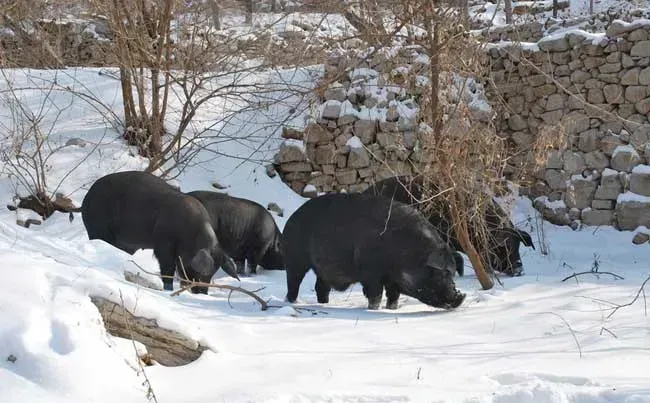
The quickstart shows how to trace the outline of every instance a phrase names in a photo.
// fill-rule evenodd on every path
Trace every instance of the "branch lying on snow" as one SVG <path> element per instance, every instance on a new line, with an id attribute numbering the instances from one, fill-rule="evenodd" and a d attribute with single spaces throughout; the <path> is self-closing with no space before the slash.
<path id="1" fill-rule="evenodd" d="M 187 284 L 180 289 L 170 294 L 171 297 L 177 296 L 183 292 L 188 290 L 194 287 L 208 287 L 229 290 L 232 292 L 236 291 L 247 295 L 251 297 L 260 303 L 262 312 L 268 309 L 268 303 L 252 291 L 250 291 L 240 287 L 220 284 L 199 282 L 193 281 L 188 281 L 184 280 Z M 262 287 L 255 292 L 263 289 Z"/>
<path id="2" fill-rule="evenodd" d="M 643 295 L 644 302 L 645 308 L 645 314 L 647 317 L 647 303 L 645 293 L 645 287 L 650 280 L 650 274 L 644 281 L 641 285 L 637 292 L 635 296 L 630 302 L 623 304 L 613 304 L 612 311 L 607 317 L 607 320 L 615 314 L 619 309 L 633 305 L 639 298 L 640 295 Z"/>
<path id="3" fill-rule="evenodd" d="M 563 282 L 572 278 L 576 278 L 579 276 L 588 274 L 597 275 L 604 274 L 613 276 L 615 279 L 622 280 L 625 278 L 615 273 L 609 272 L 599 272 L 593 271 L 589 270 L 591 271 L 587 271 L 576 273 L 571 274 L 573 275 L 568 276 L 561 280 Z"/>
<path id="4" fill-rule="evenodd" d="M 241 287 L 212 283 L 208 283 L 193 281 L 187 281 L 187 284 L 180 289 L 170 294 L 172 297 L 177 296 L 183 292 L 195 287 L 208 287 L 229 290 L 232 292 L 239 292 L 248 295 L 260 303 L 262 312 L 268 309 L 268 303 L 256 294 L 254 293 L 261 291 L 263 288 L 251 291 Z M 159 277 L 160 278 L 173 278 L 173 276 L 164 276 L 160 274 L 147 271 L 135 261 L 131 259 L 130 261 L 142 271 L 147 274 Z M 184 268 L 182 262 L 180 263 L 186 278 L 187 276 Z"/>
<path id="5" fill-rule="evenodd" d="M 555 316 L 561 319 L 562 321 L 567 327 L 571 333 L 578 349 L 579 355 L 581 359 L 582 357 L 582 352 L 580 344 L 574 331 L 569 323 L 560 315 L 556 313 L 552 312 L 540 312 L 540 314 L 550 314 Z"/>

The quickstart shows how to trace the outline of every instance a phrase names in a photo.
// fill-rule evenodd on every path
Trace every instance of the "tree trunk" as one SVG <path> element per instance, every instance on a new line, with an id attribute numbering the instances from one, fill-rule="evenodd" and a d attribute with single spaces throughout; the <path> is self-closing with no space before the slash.
<path id="1" fill-rule="evenodd" d="M 553 10 L 552 8 L 553 14 L 553 18 L 557 18 L 558 8 L 558 0 L 553 0 Z"/>
<path id="2" fill-rule="evenodd" d="M 278 9 L 278 0 L 271 0 L 271 12 L 273 13 L 277 13 Z"/>
<path id="3" fill-rule="evenodd" d="M 213 27 L 216 30 L 221 30 L 221 11 L 219 5 L 216 0 L 209 0 L 209 3 L 211 12 L 211 16 Z"/>
<path id="4" fill-rule="evenodd" d="M 590 0 L 589 3 L 589 15 L 593 15 L 594 11 L 594 0 Z"/>
<path id="5" fill-rule="evenodd" d="M 245 0 L 246 11 L 245 22 L 247 24 L 252 24 L 253 10 L 253 0 Z"/>
<path id="6" fill-rule="evenodd" d="M 506 18 L 506 23 L 508 24 L 512 24 L 513 22 L 512 0 L 505 0 L 504 5 L 504 10 Z"/>

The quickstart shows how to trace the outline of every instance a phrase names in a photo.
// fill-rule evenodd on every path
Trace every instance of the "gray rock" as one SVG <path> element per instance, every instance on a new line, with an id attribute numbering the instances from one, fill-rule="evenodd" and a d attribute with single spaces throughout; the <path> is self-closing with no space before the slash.
<path id="1" fill-rule="evenodd" d="M 603 137 L 600 141 L 601 150 L 603 151 L 605 155 L 611 157 L 615 149 L 619 146 L 624 144 L 620 137 L 615 135 L 610 135 Z"/>
<path id="2" fill-rule="evenodd" d="M 514 143 L 520 148 L 525 148 L 533 144 L 534 140 L 534 135 L 529 132 L 522 131 L 511 133 L 511 137 Z"/>
<path id="3" fill-rule="evenodd" d="M 368 145 L 375 141 L 375 135 L 377 131 L 377 120 L 360 119 L 355 121 L 354 125 L 353 134 L 361 140 L 363 144 Z"/>
<path id="4" fill-rule="evenodd" d="M 638 78 L 638 84 L 643 85 L 650 85 L 650 67 L 646 67 L 640 71 Z"/>
<path id="5" fill-rule="evenodd" d="M 333 164 L 336 160 L 336 148 L 334 144 L 324 144 L 326 145 L 321 145 L 316 148 L 315 155 L 315 162 L 320 165 L 323 164 Z"/>
<path id="6" fill-rule="evenodd" d="M 641 28 L 643 29 L 637 29 L 629 33 L 627 39 L 630 41 L 636 42 L 640 41 L 644 41 L 648 39 L 648 33 L 646 28 Z"/>
<path id="7" fill-rule="evenodd" d="M 275 166 L 272 164 L 267 164 L 265 167 L 266 173 L 268 177 L 273 178 L 277 175 L 277 172 Z"/>
<path id="8" fill-rule="evenodd" d="M 600 140 L 603 136 L 601 132 L 597 129 L 591 129 L 584 132 L 580 133 L 579 138 L 579 149 L 586 153 L 594 151 L 600 149 Z"/>
<path id="9" fill-rule="evenodd" d="M 568 114 L 562 119 L 562 123 L 568 135 L 574 135 L 585 131 L 589 129 L 590 127 L 589 117 L 582 112 L 577 111 L 573 111 Z"/>
<path id="10" fill-rule="evenodd" d="M 358 175 L 357 171 L 353 169 L 346 169 L 344 170 L 336 170 L 335 174 L 336 180 L 339 184 L 344 185 L 350 185 L 356 183 Z"/>
<path id="11" fill-rule="evenodd" d="M 331 142 L 334 138 L 334 134 L 317 123 L 309 123 L 304 132 L 304 141 L 308 144 L 321 144 Z"/>
<path id="12" fill-rule="evenodd" d="M 570 174 L 577 174 L 582 172 L 586 167 L 583 155 L 579 153 L 568 150 L 563 153 L 564 164 L 563 168 L 566 173 Z"/>
<path id="13" fill-rule="evenodd" d="M 615 211 L 617 219 L 618 229 L 623 230 L 633 230 L 640 226 L 650 227 L 650 203 L 632 200 L 620 200 L 616 206 Z"/>
<path id="14" fill-rule="evenodd" d="M 645 86 L 635 85 L 633 86 L 628 86 L 625 90 L 625 100 L 631 103 L 635 103 L 645 98 L 647 90 Z"/>
<path id="15" fill-rule="evenodd" d="M 570 209 L 569 210 L 569 217 L 572 221 L 576 220 L 580 220 L 581 216 L 581 210 L 576 208 L 572 208 Z"/>
<path id="16" fill-rule="evenodd" d="M 588 169 L 593 169 L 599 172 L 606 168 L 610 165 L 609 159 L 603 152 L 597 151 L 586 153 L 584 156 L 585 164 Z"/>
<path id="17" fill-rule="evenodd" d="M 333 100 L 341 102 L 347 99 L 347 92 L 345 88 L 342 84 L 336 82 L 332 84 L 325 90 L 324 95 L 325 100 Z"/>
<path id="18" fill-rule="evenodd" d="M 307 156 L 305 153 L 303 148 L 297 144 L 290 142 L 283 142 L 280 147 L 279 151 L 275 158 L 277 163 L 282 164 L 293 162 L 298 162 L 307 161 Z"/>
<path id="19" fill-rule="evenodd" d="M 516 114 L 511 116 L 508 120 L 508 125 L 511 130 L 516 131 L 520 131 L 526 129 L 528 126 L 528 122 L 519 115 Z"/>
<path id="20" fill-rule="evenodd" d="M 619 104 L 624 103 L 624 91 L 622 86 L 617 84 L 609 84 L 603 87 L 603 93 L 605 97 L 606 102 L 610 104 Z"/>
<path id="21" fill-rule="evenodd" d="M 621 85 L 629 86 L 632 85 L 639 85 L 640 69 L 641 68 L 634 68 L 630 70 L 629 70 L 623 74 L 620 81 Z"/>
<path id="22" fill-rule="evenodd" d="M 591 74 L 588 73 L 581 70 L 576 70 L 571 74 L 570 79 L 572 83 L 577 84 L 582 84 L 584 83 L 591 78 Z"/>
<path id="23" fill-rule="evenodd" d="M 297 161 L 295 162 L 283 163 L 280 167 L 281 172 L 285 174 L 299 172 L 307 173 L 312 172 L 313 168 L 311 163 L 304 161 Z"/>
<path id="24" fill-rule="evenodd" d="M 633 193 L 645 196 L 650 196 L 650 166 L 646 165 L 637 165 L 632 171 L 629 182 L 630 190 Z"/>
<path id="25" fill-rule="evenodd" d="M 587 97 L 587 101 L 592 104 L 601 104 L 605 102 L 605 100 L 604 95 L 602 90 L 597 88 L 593 88 L 588 90 Z"/>
<path id="26" fill-rule="evenodd" d="M 376 136 L 377 142 L 380 146 L 385 148 L 391 146 L 395 146 L 397 143 L 397 133 L 393 133 L 379 132 Z"/>
<path id="27" fill-rule="evenodd" d="M 647 145 L 650 138 L 650 125 L 645 124 L 639 126 L 634 130 L 630 136 L 629 143 L 631 145 L 637 149 L 642 149 Z"/>
<path id="28" fill-rule="evenodd" d="M 642 232 L 637 232 L 633 237 L 632 242 L 633 244 L 638 245 L 646 243 L 650 240 L 650 234 L 649 234 Z"/>
<path id="29" fill-rule="evenodd" d="M 572 178 L 570 181 L 565 194 L 565 202 L 568 207 L 582 209 L 590 207 L 597 187 L 597 183 L 591 180 L 584 178 Z"/>
<path id="30" fill-rule="evenodd" d="M 548 197 L 542 196 L 534 201 L 534 206 L 541 214 L 543 219 L 555 225 L 565 226 L 570 224 L 570 219 L 568 213 L 568 209 L 564 203 L 560 203 L 560 205 L 553 205 L 548 203 Z"/>
<path id="31" fill-rule="evenodd" d="M 341 101 L 330 100 L 325 103 L 322 109 L 321 118 L 325 119 L 336 120 L 338 119 L 341 112 Z"/>
<path id="32" fill-rule="evenodd" d="M 650 55 L 650 41 L 646 40 L 642 41 L 639 41 L 635 43 L 630 51 L 630 55 L 634 57 L 649 57 Z"/>
<path id="33" fill-rule="evenodd" d="M 614 224 L 614 212 L 610 210 L 596 210 L 588 209 L 582 211 L 581 220 L 583 225 L 592 226 L 608 226 Z"/>
<path id="34" fill-rule="evenodd" d="M 80 138 L 71 138 L 67 140 L 65 144 L 65 147 L 72 146 L 85 147 L 87 144 L 88 143 L 84 140 Z"/>
<path id="35" fill-rule="evenodd" d="M 616 73 L 621 71 L 622 67 L 620 62 L 615 62 L 617 63 L 609 63 L 601 65 L 599 68 L 600 73 L 605 74 L 612 73 Z"/>
<path id="36" fill-rule="evenodd" d="M 348 156 L 347 166 L 350 168 L 367 168 L 370 164 L 370 156 L 368 152 L 367 152 L 365 148 L 352 148 Z"/>
<path id="37" fill-rule="evenodd" d="M 561 152 L 557 150 L 553 150 L 548 153 L 548 154 L 546 166 L 548 169 L 563 169 L 564 162 L 563 157 Z"/>
<path id="38" fill-rule="evenodd" d="M 643 115 L 647 115 L 650 111 L 650 97 L 639 101 L 635 103 L 635 108 L 637 112 Z"/>
<path id="39" fill-rule="evenodd" d="M 614 151 L 611 160 L 611 167 L 618 171 L 627 172 L 631 172 L 633 167 L 639 164 L 641 161 L 639 154 L 630 146 L 618 146 Z"/>
<path id="40" fill-rule="evenodd" d="M 565 100 L 565 96 L 561 94 L 553 94 L 548 97 L 546 104 L 546 111 L 553 111 L 561 109 L 564 107 Z"/>
<path id="41" fill-rule="evenodd" d="M 545 52 L 562 52 L 570 50 L 570 45 L 568 39 L 563 36 L 552 39 L 543 40 L 538 43 L 540 49 Z"/>
<path id="42" fill-rule="evenodd" d="M 592 202 L 592 209 L 597 210 L 613 210 L 615 205 L 615 204 L 614 200 L 604 200 L 594 199 Z"/>

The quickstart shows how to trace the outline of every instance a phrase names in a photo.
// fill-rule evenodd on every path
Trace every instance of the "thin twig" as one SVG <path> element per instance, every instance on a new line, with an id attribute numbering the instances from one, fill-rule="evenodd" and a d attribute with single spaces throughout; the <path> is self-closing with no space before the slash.
<path id="1" fill-rule="evenodd" d="M 650 274 L 644 281 L 641 285 L 637 292 L 635 296 L 630 302 L 620 305 L 616 305 L 613 309 L 611 313 L 607 316 L 607 320 L 608 319 L 616 313 L 619 309 L 633 305 L 638 299 L 641 294 L 644 293 L 644 289 L 646 285 L 650 280 Z M 645 301 L 645 293 L 644 295 L 644 303 Z M 646 307 L 646 313 L 647 311 L 647 305 Z"/>
<path id="2" fill-rule="evenodd" d="M 571 274 L 573 275 L 568 276 L 561 280 L 563 282 L 569 279 L 574 278 L 578 279 L 576 278 L 579 276 L 587 274 L 599 275 L 600 274 L 605 274 L 613 276 L 613 277 L 618 280 L 622 280 L 625 278 L 615 273 L 609 272 L 597 272 L 590 270 L 591 271 L 587 271 L 576 273 Z"/>
<path id="3" fill-rule="evenodd" d="M 169 295 L 173 297 L 177 296 L 183 292 L 188 290 L 195 286 L 204 287 L 208 287 L 228 290 L 240 292 L 249 296 L 259 302 L 261 306 L 261 310 L 264 311 L 268 309 L 268 305 L 266 301 L 254 293 L 241 287 L 211 283 L 207 283 L 194 281 L 188 281 L 189 284 L 176 291 L 175 291 Z"/>
<path id="4" fill-rule="evenodd" d="M 580 344 L 574 331 L 568 322 L 560 315 L 556 313 L 552 312 L 540 312 L 540 314 L 550 314 L 560 318 L 567 327 L 571 333 L 578 349 L 579 355 L 582 359 L 582 352 Z"/>

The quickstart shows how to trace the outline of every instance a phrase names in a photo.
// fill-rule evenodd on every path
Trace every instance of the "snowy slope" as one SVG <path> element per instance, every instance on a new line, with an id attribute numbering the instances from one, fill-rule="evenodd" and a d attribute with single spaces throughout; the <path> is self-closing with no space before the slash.
<path id="1" fill-rule="evenodd" d="M 4 289 L 0 296 L 0 402 L 145 402 L 144 377 L 135 370 L 133 344 L 107 335 L 89 295 L 99 295 L 120 302 L 210 345 L 213 349 L 188 366 L 169 368 L 160 366 L 146 367 L 146 373 L 159 402 L 407 402 L 650 402 L 650 324 L 642 298 L 608 318 L 611 310 L 605 301 L 622 304 L 631 300 L 650 271 L 647 245 L 633 246 L 631 233 L 605 228 L 576 230 L 544 224 L 550 254 L 542 257 L 530 202 L 520 198 L 513 218 L 532 234 L 538 249 L 522 249 L 526 273 L 522 278 L 504 278 L 504 285 L 483 292 L 473 274 L 457 280 L 457 285 L 469 295 L 463 305 L 453 313 L 434 309 L 403 296 L 398 311 L 368 311 L 359 285 L 341 293 L 333 292 L 329 306 L 318 305 L 313 289 L 315 278 L 310 272 L 302 284 L 298 305 L 314 311 L 273 308 L 263 313 L 249 297 L 234 295 L 211 289 L 209 296 L 183 295 L 171 298 L 168 293 L 140 288 L 122 279 L 122 270 L 137 270 L 129 260 L 133 258 L 99 241 L 88 241 L 79 215 L 70 223 L 66 214 L 57 213 L 41 225 L 26 229 L 15 225 L 16 213 L 0 208 L 0 249 Z M 235 138 L 211 147 L 231 158 L 205 151 L 200 156 L 202 163 L 187 169 L 178 179 L 183 190 L 210 189 L 212 180 L 227 186 L 230 194 L 250 198 L 265 205 L 273 200 L 286 210 L 283 218 L 275 216 L 280 226 L 303 201 L 276 178 L 269 178 L 259 160 L 270 159 L 279 141 L 277 131 L 273 140 L 265 141 L 279 125 L 267 123 L 289 119 L 297 125 L 301 119 L 288 112 L 300 102 L 296 96 L 262 111 L 250 111 L 222 125 L 221 134 Z M 64 147 L 50 159 L 52 184 L 79 202 L 93 180 L 110 171 L 142 168 L 144 161 L 131 155 L 113 131 L 106 131 L 102 115 L 75 100 L 60 116 L 49 139 L 55 144 L 64 144 L 71 137 L 82 137 L 88 145 Z M 118 82 L 92 68 L 68 71 L 119 114 Z M 284 272 L 264 272 L 255 277 L 242 279 L 242 286 L 251 289 L 266 287 L 258 293 L 274 306 L 284 306 L 285 278 Z M 305 72 L 285 71 L 256 77 L 273 83 L 283 81 L 303 86 L 312 79 Z M 564 276 L 591 268 L 596 253 L 600 270 L 618 273 L 624 280 L 588 275 L 562 283 Z M 0 202 L 10 202 L 15 182 L 6 176 L 6 166 L 0 181 Z M 135 259 L 149 270 L 157 269 L 150 251 L 139 251 Z M 218 121 L 225 110 L 209 107 L 196 119 Z M 15 71 L 19 79 L 35 75 L 51 80 L 53 72 Z M 36 109 L 40 92 L 25 92 L 23 100 Z M 226 284 L 238 283 L 219 272 L 215 279 Z M 68 105 L 64 94 L 54 104 Z M 46 115 L 52 121 L 57 108 Z M 7 125 L 5 108 L 0 115 Z"/>

